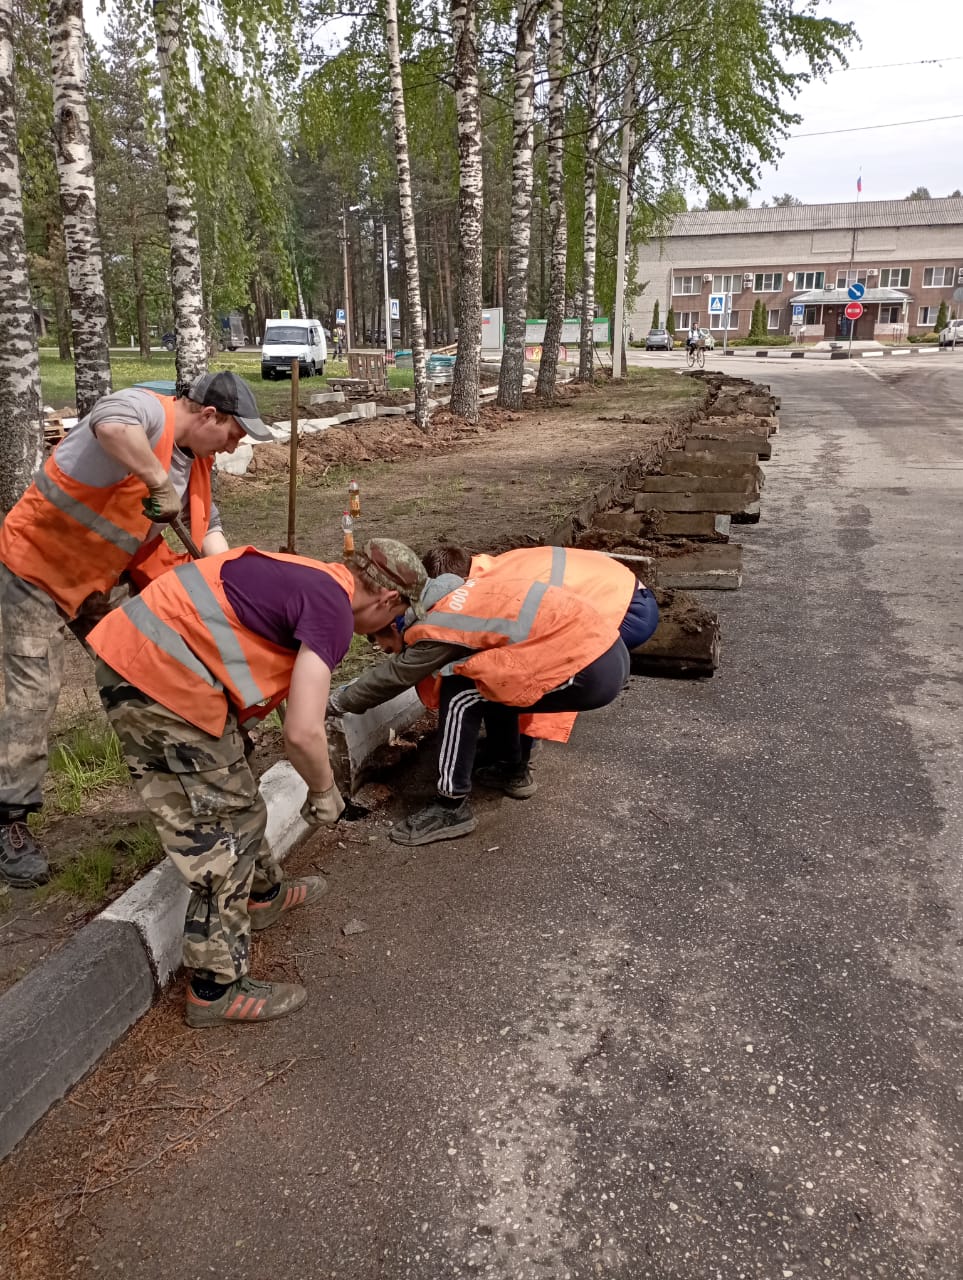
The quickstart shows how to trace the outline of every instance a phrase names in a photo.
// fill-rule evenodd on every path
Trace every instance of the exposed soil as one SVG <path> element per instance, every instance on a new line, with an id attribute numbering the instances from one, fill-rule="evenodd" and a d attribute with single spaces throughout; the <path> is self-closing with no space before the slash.
<path id="1" fill-rule="evenodd" d="M 476 427 L 437 410 L 423 435 L 408 417 L 366 421 L 304 438 L 299 454 L 297 551 L 304 554 L 339 560 L 342 549 L 341 516 L 347 504 L 347 479 L 356 478 L 361 485 L 362 515 L 356 526 L 356 542 L 377 535 L 397 537 L 422 552 L 437 540 L 459 541 L 473 551 L 493 551 L 548 541 L 573 542 L 595 510 L 608 505 L 619 476 L 653 469 L 662 452 L 678 443 L 705 402 L 703 381 L 655 370 L 641 370 L 623 385 L 566 386 L 552 406 L 537 406 L 530 396 L 517 413 L 486 406 Z M 228 537 L 234 545 L 247 542 L 273 551 L 286 542 L 289 446 L 264 445 L 255 450 L 252 472 L 241 478 L 220 476 L 216 495 Z M 0 901 L 0 990 L 13 983 L 103 906 L 64 897 L 42 903 L 34 891 L 16 890 Z M 140 816 L 133 792 L 116 787 L 91 796 L 84 813 L 70 817 L 52 815 L 41 836 L 56 867 L 109 831 Z M 89 657 L 69 635 L 65 677 L 56 726 L 60 732 L 79 716 L 101 715 Z M 254 760 L 257 774 L 280 756 L 279 732 L 265 728 Z M 618 534 L 614 545 L 645 554 L 645 541 Z M 109 885 L 107 898 L 116 897 L 127 885 L 122 875 Z"/>

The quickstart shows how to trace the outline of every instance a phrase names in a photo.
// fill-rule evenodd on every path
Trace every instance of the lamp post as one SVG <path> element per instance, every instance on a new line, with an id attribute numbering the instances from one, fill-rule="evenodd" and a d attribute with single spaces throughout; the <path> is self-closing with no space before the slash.
<path id="1" fill-rule="evenodd" d="M 341 218 L 341 236 L 343 267 L 343 282 L 344 298 L 346 351 L 350 351 L 352 330 L 351 323 L 350 277 L 346 215 L 346 208 L 342 201 Z"/>
<path id="2" fill-rule="evenodd" d="M 382 224 L 382 245 L 384 304 L 383 310 L 385 327 L 385 346 L 386 356 L 393 352 L 393 343 L 392 320 L 390 313 L 388 249 L 387 224 L 384 218 Z"/>

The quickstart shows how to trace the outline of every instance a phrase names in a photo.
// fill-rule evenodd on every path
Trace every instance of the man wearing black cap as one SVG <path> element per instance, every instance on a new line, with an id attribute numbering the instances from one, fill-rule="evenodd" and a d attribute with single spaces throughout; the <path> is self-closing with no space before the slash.
<path id="1" fill-rule="evenodd" d="M 5 702 L 0 714 L 0 879 L 21 887 L 41 883 L 50 876 L 46 860 L 26 825 L 27 815 L 40 809 L 47 762 L 47 737 L 62 682 L 64 631 L 68 625 L 81 642 L 106 609 L 110 593 L 122 580 L 139 589 L 182 561 L 163 542 L 164 524 L 180 514 L 206 556 L 229 549 L 211 499 L 210 472 L 216 452 L 233 452 L 246 434 L 260 441 L 273 438 L 260 418 L 251 388 L 236 374 L 226 371 L 198 377 L 186 397 L 176 399 L 137 387 L 104 396 L 58 446 L 0 528 L 0 616 Z"/>

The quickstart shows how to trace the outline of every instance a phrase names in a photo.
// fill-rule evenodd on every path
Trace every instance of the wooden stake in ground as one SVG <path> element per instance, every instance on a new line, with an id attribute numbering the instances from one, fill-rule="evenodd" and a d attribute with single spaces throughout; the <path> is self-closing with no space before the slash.
<path id="1" fill-rule="evenodd" d="M 291 428 L 290 441 L 287 544 L 280 549 L 287 554 L 296 554 L 296 513 L 297 491 L 298 437 L 299 394 L 299 359 L 293 358 L 291 364 Z"/>

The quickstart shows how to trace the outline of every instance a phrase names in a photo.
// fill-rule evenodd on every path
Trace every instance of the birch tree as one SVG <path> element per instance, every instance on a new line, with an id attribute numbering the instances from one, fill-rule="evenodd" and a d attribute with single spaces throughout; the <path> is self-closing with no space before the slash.
<path id="1" fill-rule="evenodd" d="M 599 132 L 599 89 L 601 74 L 600 58 L 602 17 L 600 0 L 595 1 L 595 22 L 590 33 L 587 53 L 588 67 L 586 99 L 587 103 L 587 134 L 585 142 L 584 175 L 584 209 L 582 287 L 580 335 L 579 381 L 594 381 L 594 324 L 596 268 Z"/>
<path id="2" fill-rule="evenodd" d="M 27 269 L 17 138 L 13 49 L 13 0 L 0 0 L 0 512 L 6 513 L 18 499 L 41 461 L 42 426 L 39 366 Z"/>
<path id="3" fill-rule="evenodd" d="M 185 23 L 181 0 L 153 0 L 153 16 L 164 117 L 164 160 L 167 210 L 171 255 L 171 280 L 177 342 L 175 358 L 177 393 L 182 395 L 207 366 L 200 246 L 199 242 L 195 186 L 186 162 L 186 139 L 190 81 L 185 51 L 179 35 Z"/>
<path id="4" fill-rule="evenodd" d="M 496 402 L 502 407 L 515 408 L 521 406 L 523 377 L 532 209 L 535 42 L 536 27 L 540 6 L 539 0 L 522 0 L 517 13 L 514 64 L 511 235 L 510 239 L 505 316 L 505 340 Z"/>
<path id="5" fill-rule="evenodd" d="M 389 84 L 400 209 L 401 229 L 405 260 L 407 296 L 411 336 L 415 399 L 415 422 L 419 429 L 426 430 L 428 418 L 426 363 L 417 240 L 414 214 L 398 24 L 397 0 L 385 0 L 385 25 L 389 67 Z"/>
<path id="6" fill-rule="evenodd" d="M 481 117 L 478 59 L 478 17 L 476 0 L 452 0 L 451 19 L 459 165 L 458 228 L 460 271 L 458 297 L 458 345 L 450 405 L 451 411 L 474 423 L 478 421 L 482 322 L 483 213 L 483 179 Z"/>
<path id="7" fill-rule="evenodd" d="M 567 264 L 567 221 L 564 196 L 565 97 L 564 0 L 551 0 L 549 15 L 548 77 L 549 85 L 548 138 L 548 185 L 550 206 L 551 262 L 549 303 L 546 312 L 546 324 L 537 384 L 537 394 L 541 399 L 553 396 L 557 377 L 558 354 L 565 311 Z"/>
<path id="8" fill-rule="evenodd" d="M 80 416 L 86 415 L 100 397 L 112 390 L 103 263 L 97 217 L 93 159 L 87 96 L 87 74 L 82 0 L 51 0 L 48 16 L 54 102 L 54 134 L 64 234 L 74 350 L 77 409 Z"/>

